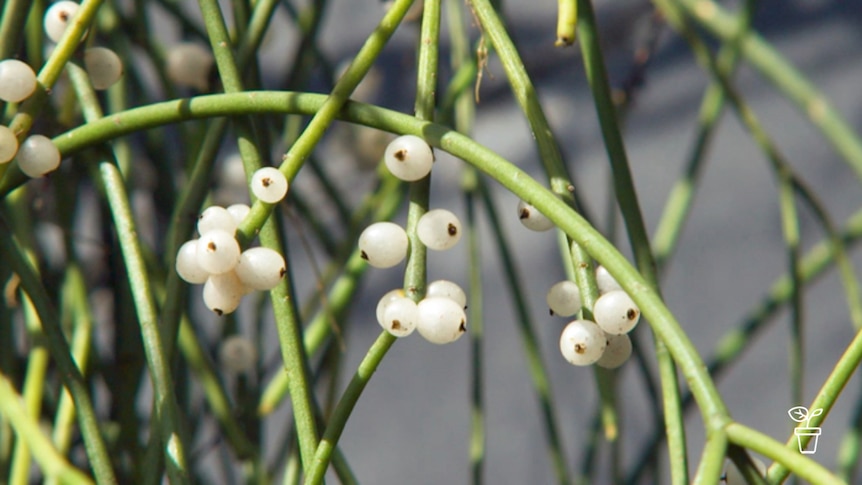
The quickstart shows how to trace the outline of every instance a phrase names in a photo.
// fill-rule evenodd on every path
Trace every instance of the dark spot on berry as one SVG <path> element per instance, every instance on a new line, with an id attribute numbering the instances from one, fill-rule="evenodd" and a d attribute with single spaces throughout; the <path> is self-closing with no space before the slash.
<path id="1" fill-rule="evenodd" d="M 637 310 L 633 308 L 629 308 L 627 312 L 626 316 L 628 320 L 633 320 L 638 317 L 639 313 L 638 310 Z"/>
<path id="2" fill-rule="evenodd" d="M 401 149 L 397 151 L 394 154 L 395 159 L 401 162 L 403 162 L 407 159 L 408 151 L 405 149 Z"/>
<path id="3" fill-rule="evenodd" d="M 270 186 L 273 182 L 271 178 L 267 177 L 264 177 L 261 181 L 261 183 L 265 188 Z"/>
<path id="4" fill-rule="evenodd" d="M 549 314 L 550 316 L 554 316 L 554 311 L 551 309 L 549 309 Z"/>
<path id="5" fill-rule="evenodd" d="M 65 11 L 61 11 L 59 14 L 59 17 L 61 21 L 65 23 L 66 21 L 67 23 L 70 18 L 70 17 L 69 13 Z"/>
<path id="6" fill-rule="evenodd" d="M 526 219 L 530 217 L 530 213 L 529 209 L 525 208 L 522 208 L 519 214 L 519 218 L 523 220 L 524 219 Z"/>
<path id="7" fill-rule="evenodd" d="M 361 258 L 367 261 L 369 260 L 369 258 L 367 254 L 363 249 L 360 254 Z"/>
<path id="8" fill-rule="evenodd" d="M 286 267 L 285 269 L 284 267 L 280 269 L 279 274 L 280 277 L 284 277 L 286 273 Z"/>
<path id="9" fill-rule="evenodd" d="M 214 242 L 210 242 L 207 244 L 207 248 L 211 251 L 216 251 L 217 249 L 217 247 L 215 243 Z"/>
<path id="10" fill-rule="evenodd" d="M 218 308 L 214 308 L 213 310 L 218 316 L 222 316 L 224 312 L 220 309 Z"/>
<path id="11" fill-rule="evenodd" d="M 466 321 L 463 319 L 462 319 L 459 326 L 459 332 L 466 332 Z"/>
<path id="12" fill-rule="evenodd" d="M 580 344 L 575 344 L 574 349 L 577 354 L 582 354 L 586 352 L 586 350 L 587 350 L 585 345 L 578 343 Z"/>
<path id="13" fill-rule="evenodd" d="M 394 330 L 398 330 L 402 329 L 402 326 L 399 320 L 398 321 L 397 319 L 392 321 L 391 329 Z"/>
<path id="14" fill-rule="evenodd" d="M 451 236 L 455 236 L 458 232 L 458 227 L 451 223 L 449 223 L 447 227 L 448 234 Z"/>

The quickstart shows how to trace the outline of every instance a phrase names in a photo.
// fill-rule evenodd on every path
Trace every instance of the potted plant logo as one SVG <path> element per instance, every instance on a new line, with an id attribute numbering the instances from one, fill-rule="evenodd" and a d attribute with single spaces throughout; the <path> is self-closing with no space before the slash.
<path id="1" fill-rule="evenodd" d="M 812 454 L 816 453 L 817 444 L 818 438 L 821 433 L 821 427 L 810 427 L 810 421 L 823 413 L 823 409 L 819 408 L 815 409 L 810 412 L 805 406 L 796 406 L 787 411 L 792 420 L 798 423 L 805 423 L 804 428 L 802 426 L 795 428 L 794 432 L 797 438 L 800 453 L 805 454 Z M 811 439 L 811 448 L 807 450 L 804 442 L 806 438 Z"/>

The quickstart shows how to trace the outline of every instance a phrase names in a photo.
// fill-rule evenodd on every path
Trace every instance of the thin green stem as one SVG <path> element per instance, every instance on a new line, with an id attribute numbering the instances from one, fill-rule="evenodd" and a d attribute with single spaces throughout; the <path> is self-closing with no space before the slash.
<path id="1" fill-rule="evenodd" d="M 841 115 L 814 86 L 775 49 L 754 31 L 745 31 L 739 39 L 740 53 L 771 82 L 783 92 L 812 123 L 816 126 L 856 173 L 862 179 L 862 143 L 854 130 Z M 739 24 L 745 20 L 733 16 L 715 2 L 708 0 L 674 0 L 675 4 L 685 10 L 686 14 L 708 31 L 725 42 L 731 41 L 739 31 Z"/>
<path id="2" fill-rule="evenodd" d="M 25 406 L 23 397 L 17 393 L 8 377 L 0 373 L 0 411 L 12 425 L 22 445 L 30 449 L 46 477 L 54 479 L 61 483 L 72 485 L 83 485 L 94 483 L 84 473 L 74 467 L 56 450 L 40 428 L 38 422 L 28 411 Z"/>
<path id="3" fill-rule="evenodd" d="M 539 399 L 545 433 L 547 434 L 548 447 L 557 482 L 563 484 L 572 482 L 566 463 L 566 456 L 559 433 L 561 429 L 555 416 L 553 406 L 554 400 L 550 381 L 541 356 L 535 329 L 525 296 L 527 293 L 520 283 L 525 280 L 520 276 L 495 206 L 490 191 L 482 179 L 478 177 L 478 186 L 493 234 L 510 294 L 514 303 L 517 326 L 527 359 L 527 368 L 535 391 Z"/>
<path id="4" fill-rule="evenodd" d="M 837 478 L 821 465 L 808 457 L 800 454 L 792 449 L 783 445 L 765 434 L 738 423 L 730 423 L 725 428 L 729 442 L 751 450 L 787 467 L 801 478 L 813 484 L 823 485 L 828 484 L 840 484 L 844 482 Z M 770 483 L 777 483 L 771 479 L 773 474 L 770 474 Z"/>
<path id="5" fill-rule="evenodd" d="M 337 442 L 352 411 L 362 392 L 383 358 L 395 341 L 395 337 L 384 331 L 379 336 L 359 365 L 357 370 L 335 408 L 317 449 L 311 467 L 307 470 L 307 474 L 304 484 L 309 485 L 314 485 L 322 483 L 324 475 L 327 469 Z"/>
<path id="6" fill-rule="evenodd" d="M 579 14 L 578 29 L 585 70 L 593 96 L 613 175 L 614 187 L 638 270 L 656 293 L 660 292 L 656 267 L 636 193 L 611 93 L 591 0 L 578 0 Z M 682 419 L 681 401 L 676 367 L 666 347 L 670 344 L 659 337 L 655 342 L 664 406 L 664 416 L 671 466 L 671 478 L 673 484 L 685 484 L 689 481 L 685 429 Z M 717 408 L 717 422 L 711 422 L 710 417 L 705 416 L 706 427 L 714 429 L 721 420 L 727 416 L 726 410 Z"/>
<path id="7" fill-rule="evenodd" d="M 99 432 L 98 420 L 89 396 L 88 388 L 79 370 L 72 359 L 72 354 L 64 335 L 55 309 L 35 270 L 14 238 L 10 227 L 4 216 L 0 216 L 0 244 L 4 250 L 0 253 L 20 279 L 23 289 L 32 300 L 41 320 L 51 354 L 60 372 L 66 387 L 72 396 L 78 415 L 79 426 L 96 480 L 100 484 L 116 484 L 107 448 Z"/>
<path id="8" fill-rule="evenodd" d="M 125 183 L 117 167 L 109 162 L 103 162 L 98 166 L 125 263 L 143 341 L 145 354 L 155 394 L 155 414 L 160 424 L 161 439 L 166 454 L 167 472 L 174 483 L 188 483 L 187 448 L 169 366 L 169 362 L 166 358 L 158 322 L 156 307 L 144 258 L 125 188 Z"/>

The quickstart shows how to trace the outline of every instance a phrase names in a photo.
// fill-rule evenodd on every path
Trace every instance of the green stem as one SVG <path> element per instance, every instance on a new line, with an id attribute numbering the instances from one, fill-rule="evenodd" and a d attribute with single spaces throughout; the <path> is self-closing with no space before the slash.
<path id="1" fill-rule="evenodd" d="M 32 300 L 41 320 L 50 352 L 63 378 L 64 384 L 71 394 L 77 410 L 79 426 L 96 480 L 100 484 L 115 484 L 116 480 L 106 446 L 99 432 L 98 420 L 89 396 L 88 388 L 79 370 L 72 359 L 72 354 L 64 335 L 55 309 L 35 270 L 26 258 L 24 252 L 14 238 L 11 229 L 4 216 L 0 216 L 0 244 L 3 249 L 0 253 L 19 277 L 24 290 Z"/>
<path id="2" fill-rule="evenodd" d="M 623 140 L 618 124 L 616 111 L 611 93 L 591 0 L 578 0 L 579 12 L 579 36 L 586 74 L 591 89 L 612 171 L 615 191 L 624 220 L 637 267 L 649 285 L 656 293 L 660 292 L 657 272 L 631 174 Z M 664 407 L 664 416 L 671 466 L 671 478 L 673 484 L 685 484 L 689 481 L 685 428 L 682 418 L 680 393 L 676 367 L 667 348 L 669 343 L 661 338 L 655 340 L 656 357 L 658 361 Z M 715 424 L 707 420 L 707 427 L 714 429 Z M 726 411 L 722 409 L 717 412 L 726 416 Z"/>
<path id="3" fill-rule="evenodd" d="M 748 31 L 740 35 L 739 44 L 742 55 L 771 82 L 783 92 L 812 123 L 816 126 L 856 173 L 862 179 L 862 142 L 852 128 L 817 89 L 773 47 L 754 31 Z M 739 31 L 739 25 L 744 19 L 734 17 L 716 3 L 708 0 L 675 0 L 675 4 L 685 10 L 686 14 L 699 23 L 702 27 L 725 42 L 731 41 Z"/>
<path id="4" fill-rule="evenodd" d="M 125 188 L 125 182 L 116 166 L 108 162 L 103 162 L 98 166 L 119 240 L 133 297 L 144 346 L 145 354 L 155 394 L 155 414 L 160 424 L 161 440 L 165 450 L 168 473 L 173 483 L 188 483 L 187 449 L 168 361 L 165 356 L 155 304 L 145 263 Z"/>
<path id="5" fill-rule="evenodd" d="M 23 397 L 16 392 L 12 384 L 5 375 L 0 374 L 0 411 L 8 420 L 11 424 L 22 445 L 28 447 L 32 452 L 46 478 L 56 479 L 58 482 L 71 485 L 79 485 L 92 484 L 91 480 L 82 472 L 74 467 L 56 450 L 40 428 L 38 423 L 25 407 Z"/>
<path id="6" fill-rule="evenodd" d="M 352 411 L 362 392 L 383 358 L 395 341 L 395 337 L 384 331 L 380 335 L 366 354 L 335 408 L 318 447 L 315 453 L 311 467 L 307 470 L 306 485 L 315 485 L 322 482 L 337 442 Z"/>
<path id="7" fill-rule="evenodd" d="M 784 465 L 801 478 L 811 483 L 820 485 L 829 484 L 840 484 L 844 482 L 837 478 L 821 465 L 813 460 L 782 444 L 764 434 L 738 423 L 730 423 L 725 428 L 729 442 L 744 447 Z M 772 474 L 770 474 L 770 483 L 779 483 L 772 480 Z"/>

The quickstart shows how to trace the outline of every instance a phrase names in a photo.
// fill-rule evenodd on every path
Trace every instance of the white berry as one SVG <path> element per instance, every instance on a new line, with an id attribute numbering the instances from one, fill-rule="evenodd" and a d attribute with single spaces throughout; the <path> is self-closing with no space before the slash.
<path id="1" fill-rule="evenodd" d="M 421 300 L 418 305 L 418 314 L 417 331 L 428 341 L 437 344 L 444 344 L 454 342 L 466 332 L 466 315 L 462 306 L 451 299 L 442 297 L 432 297 Z"/>
<path id="2" fill-rule="evenodd" d="M 201 284 L 205 282 L 210 274 L 202 268 L 198 262 L 197 255 L 198 240 L 191 240 L 184 243 L 178 251 L 175 266 L 176 270 L 181 279 L 191 284 Z"/>
<path id="3" fill-rule="evenodd" d="M 395 223 L 387 222 L 380 222 L 369 225 L 360 235 L 358 244 L 361 257 L 372 266 L 379 268 L 388 268 L 396 265 L 405 259 L 408 246 L 408 239 L 405 230 Z"/>
<path id="4" fill-rule="evenodd" d="M 455 214 L 447 210 L 441 209 L 436 209 L 427 212 L 420 217 L 416 227 L 418 237 L 423 244 L 430 249 L 435 250 L 446 250 L 451 248 L 460 240 L 462 231 L 461 223 Z"/>
<path id="5" fill-rule="evenodd" d="M 618 368 L 628 360 L 632 352 L 632 345 L 630 337 L 626 334 L 618 335 L 614 335 L 606 334 L 607 341 L 607 345 L 601 357 L 596 363 L 598 366 L 609 369 Z"/>
<path id="6" fill-rule="evenodd" d="M 215 229 L 207 232 L 198 239 L 197 248 L 197 254 L 198 264 L 206 271 L 213 275 L 226 273 L 232 271 L 239 262 L 241 253 L 239 245 L 234 236 L 234 235 L 223 230 Z"/>
<path id="7" fill-rule="evenodd" d="M 376 318 L 378 323 L 383 327 L 383 318 L 386 307 L 394 300 L 405 297 L 405 291 L 399 287 L 388 292 L 381 297 L 376 307 Z"/>
<path id="8" fill-rule="evenodd" d="M 467 298 L 465 293 L 461 287 L 455 283 L 447 280 L 436 280 L 429 284 L 426 291 L 426 298 L 437 297 L 443 297 L 451 299 L 457 303 L 463 308 L 466 308 L 467 304 Z"/>
<path id="9" fill-rule="evenodd" d="M 412 299 L 405 297 L 397 297 L 386 304 L 383 314 L 381 325 L 387 332 L 396 337 L 405 337 L 409 335 L 416 329 L 419 316 L 418 306 Z"/>
<path id="10" fill-rule="evenodd" d="M 241 281 L 246 287 L 257 290 L 265 291 L 276 287 L 285 275 L 287 270 L 283 256 L 275 250 L 264 247 L 255 247 L 242 252 L 240 260 L 235 269 L 237 274 Z"/>
<path id="11" fill-rule="evenodd" d="M 288 182 L 285 176 L 277 169 L 273 167 L 264 167 L 254 172 L 251 181 L 251 189 L 254 196 L 264 202 L 273 204 L 281 201 L 285 196 L 288 190 Z"/>
<path id="12" fill-rule="evenodd" d="M 17 59 L 7 59 L 0 62 L 0 99 L 7 102 L 20 102 L 29 97 L 36 90 L 37 82 L 36 75 L 32 68 L 27 64 Z"/>
<path id="13" fill-rule="evenodd" d="M 546 301 L 552 315 L 554 314 L 565 317 L 574 315 L 580 311 L 582 305 L 579 288 L 575 282 L 568 280 L 564 280 L 553 285 L 549 290 L 546 296 Z"/>
<path id="14" fill-rule="evenodd" d="M 210 231 L 218 229 L 234 235 L 237 227 L 237 223 L 235 219 L 228 210 L 220 206 L 210 206 L 202 212 L 198 219 L 197 226 L 198 234 L 203 235 Z"/>
<path id="15" fill-rule="evenodd" d="M 61 155 L 59 151 L 50 139 L 42 135 L 30 135 L 19 147 L 16 158 L 20 169 L 23 173 L 32 178 L 40 177 L 55 170 L 59 167 L 61 160 Z"/>
<path id="16" fill-rule="evenodd" d="M 207 91 L 209 84 L 209 75 L 215 60 L 210 49 L 198 43 L 189 42 L 175 45 L 168 49 L 167 58 L 167 74 L 170 80 L 180 86 L 192 87 L 200 91 Z"/>
<path id="17" fill-rule="evenodd" d="M 628 294 L 621 290 L 614 290 L 603 294 L 597 299 L 593 309 L 593 315 L 597 324 L 606 332 L 610 334 L 617 335 L 628 333 L 635 327 L 640 318 L 640 310 Z"/>
<path id="18" fill-rule="evenodd" d="M 12 130 L 6 126 L 0 125 L 0 164 L 8 163 L 14 158 L 18 150 L 18 142 L 17 138 Z"/>
<path id="19" fill-rule="evenodd" d="M 60 41 L 72 19 L 77 12 L 79 7 L 79 3 L 64 0 L 55 3 L 50 6 L 45 13 L 43 20 L 44 29 L 49 39 L 56 43 Z"/>
<path id="20" fill-rule="evenodd" d="M 586 320 L 574 320 L 565 327 L 560 338 L 560 349 L 564 358 L 573 365 L 584 366 L 595 363 L 602 355 L 605 349 L 607 342 L 605 335 L 599 327 L 593 322 Z"/>
<path id="21" fill-rule="evenodd" d="M 95 90 L 103 90 L 107 89 L 118 81 L 123 76 L 123 63 L 119 56 L 112 50 L 104 47 L 93 47 L 85 50 L 84 55 L 84 64 L 92 85 Z"/>
<path id="22" fill-rule="evenodd" d="M 231 205 L 226 208 L 228 212 L 233 218 L 237 226 L 239 226 L 248 214 L 250 211 L 250 207 L 245 204 L 240 203 Z"/>
<path id="23" fill-rule="evenodd" d="M 384 154 L 384 163 L 394 176 L 405 181 L 415 181 L 421 179 L 430 173 L 434 159 L 433 151 L 429 145 L 420 137 L 413 135 L 404 135 L 393 140 L 387 147 Z"/>
<path id="24" fill-rule="evenodd" d="M 245 292 L 245 288 L 240 281 L 235 272 L 231 271 L 223 274 L 215 274 L 210 276 L 206 281 L 203 287 L 203 300 L 208 309 L 220 316 L 231 313 L 237 309 Z"/>
<path id="25" fill-rule="evenodd" d="M 232 372 L 239 373 L 247 373 L 254 369 L 258 356 L 257 350 L 252 341 L 245 337 L 238 335 L 231 335 L 222 342 L 219 349 L 219 361 L 224 368 Z"/>
<path id="26" fill-rule="evenodd" d="M 519 219 L 522 225 L 531 230 L 541 232 L 548 231 L 554 227 L 554 223 L 538 210 L 538 209 L 522 200 L 520 200 L 517 209 Z"/>
<path id="27" fill-rule="evenodd" d="M 615 290 L 622 290 L 622 288 L 613 276 L 603 266 L 599 265 L 596 269 L 596 280 L 599 292 L 604 293 Z"/>

